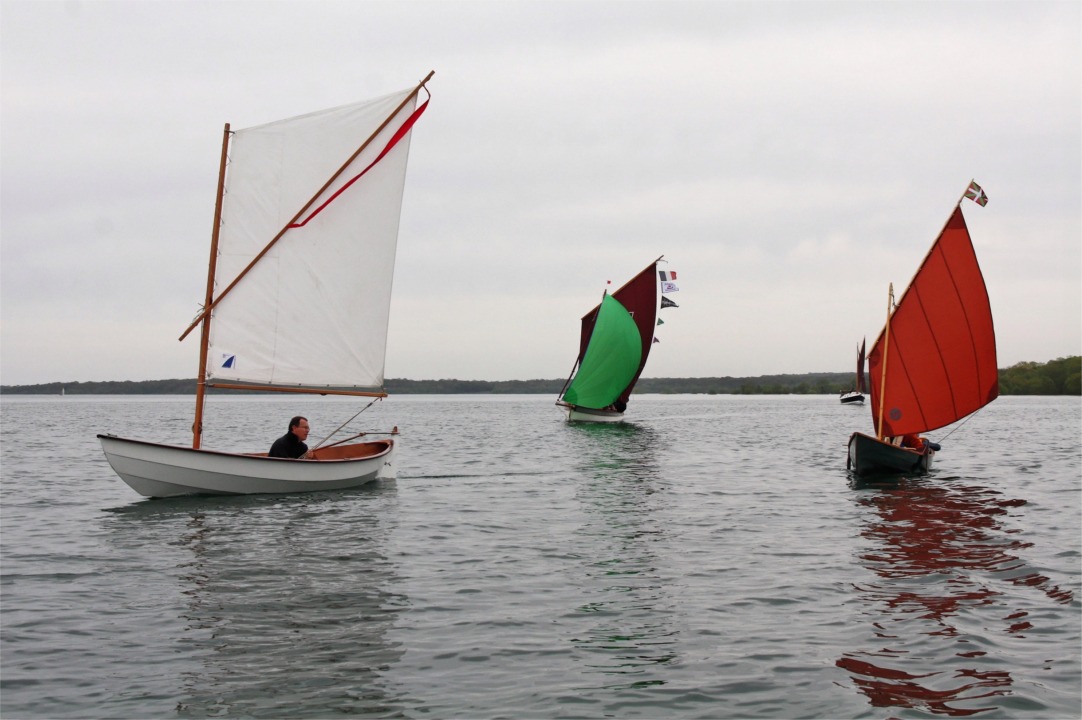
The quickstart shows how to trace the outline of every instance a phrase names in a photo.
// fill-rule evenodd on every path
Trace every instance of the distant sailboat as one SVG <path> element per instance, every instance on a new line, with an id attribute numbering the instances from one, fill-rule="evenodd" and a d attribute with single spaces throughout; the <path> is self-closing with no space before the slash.
<path id="1" fill-rule="evenodd" d="M 675 273 L 657 270 L 661 256 L 611 295 L 604 292 L 601 303 L 581 319 L 580 347 L 574 370 L 562 389 L 557 404 L 567 411 L 569 421 L 612 423 L 621 421 L 631 394 L 646 363 L 653 344 L 659 309 L 660 289 L 675 290 Z M 661 307 L 677 305 L 670 301 Z"/>
<path id="2" fill-rule="evenodd" d="M 247 390 L 382 397 L 391 288 L 411 129 L 429 103 L 416 104 L 433 72 L 415 87 L 382 97 L 233 132 L 225 125 L 209 264 L 205 305 L 181 339 L 198 327 L 202 328 L 192 448 L 98 435 L 113 471 L 139 494 L 152 497 L 198 494 L 288 493 L 352 488 L 393 473 L 394 438 L 354 442 L 366 432 L 312 449 L 309 459 L 271 458 L 264 452 L 234 453 L 201 448 L 205 388 L 214 387 Z"/>
<path id="3" fill-rule="evenodd" d="M 896 305 L 891 286 L 886 324 L 868 356 L 872 411 L 876 437 L 854 432 L 849 440 L 847 466 L 860 476 L 888 473 L 927 472 L 939 447 L 919 435 L 949 425 L 981 409 L 998 396 L 998 374 L 994 327 L 987 291 L 960 205 L 966 197 L 984 207 L 988 197 L 974 181 L 956 204 L 944 228 Z"/>
<path id="4" fill-rule="evenodd" d="M 864 393 L 866 392 L 864 371 L 865 351 L 865 341 L 863 341 L 858 351 L 857 369 L 855 379 L 854 390 L 841 393 L 839 400 L 843 404 L 863 404 L 865 397 Z"/>

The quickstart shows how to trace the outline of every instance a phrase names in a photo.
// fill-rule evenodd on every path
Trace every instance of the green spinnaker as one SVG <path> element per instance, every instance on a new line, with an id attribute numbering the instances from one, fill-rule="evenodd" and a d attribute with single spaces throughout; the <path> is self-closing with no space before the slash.
<path id="1" fill-rule="evenodd" d="M 589 408 L 600 409 L 611 405 L 621 394 L 638 372 L 642 354 L 642 343 L 639 331 L 631 315 L 622 304 L 607 293 L 602 300 L 590 340 L 576 376 L 564 395 L 563 400 L 570 404 Z"/>

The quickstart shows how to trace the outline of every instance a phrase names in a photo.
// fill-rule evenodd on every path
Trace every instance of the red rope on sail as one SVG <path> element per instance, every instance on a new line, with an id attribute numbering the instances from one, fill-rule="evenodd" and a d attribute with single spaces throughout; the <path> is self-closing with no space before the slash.
<path id="1" fill-rule="evenodd" d="M 389 140 L 387 144 L 375 159 L 359 173 L 348 181 L 327 200 L 301 221 L 287 226 L 292 229 L 303 227 L 351 186 L 386 156 L 409 131 L 427 107 L 429 101 L 427 100 L 417 108 Z"/>

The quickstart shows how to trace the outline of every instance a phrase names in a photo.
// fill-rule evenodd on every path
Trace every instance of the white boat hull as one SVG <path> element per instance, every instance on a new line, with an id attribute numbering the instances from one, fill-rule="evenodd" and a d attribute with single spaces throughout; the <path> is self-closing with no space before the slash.
<path id="1" fill-rule="evenodd" d="M 852 391 L 850 392 L 844 393 L 839 397 L 841 404 L 858 404 L 863 405 L 865 398 L 864 394 L 856 391 Z"/>
<path id="2" fill-rule="evenodd" d="M 568 415 L 568 422 L 618 423 L 623 421 L 624 416 L 621 412 L 606 410 L 587 408 L 570 405 L 563 405 Z"/>
<path id="3" fill-rule="evenodd" d="M 355 488 L 380 478 L 394 477 L 393 460 L 396 442 L 391 439 L 365 442 L 316 450 L 318 460 L 293 460 L 267 457 L 263 454 L 236 454 L 166 445 L 122 438 L 110 435 L 98 435 L 108 462 L 120 478 L 139 494 L 149 497 L 171 497 L 189 495 L 224 495 L 298 493 Z"/>

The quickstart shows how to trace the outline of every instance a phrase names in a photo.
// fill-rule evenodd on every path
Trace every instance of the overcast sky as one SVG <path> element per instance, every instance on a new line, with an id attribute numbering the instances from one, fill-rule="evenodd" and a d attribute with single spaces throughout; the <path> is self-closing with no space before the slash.
<path id="1" fill-rule="evenodd" d="M 1082 2 L 282 2 L 0 2 L 0 196 L 0 380 L 5 384 L 196 377 L 198 334 L 176 340 L 198 311 L 204 291 L 222 127 L 242 128 L 409 88 L 433 69 L 431 106 L 414 130 L 399 243 L 386 371 L 387 378 L 527 379 L 567 377 L 577 350 L 579 317 L 598 300 L 607 280 L 620 285 L 662 253 L 680 280 L 644 375 L 655 377 L 737 376 L 851 370 L 860 338 L 874 339 L 884 322 L 888 282 L 905 287 L 972 177 L 991 197 L 988 206 L 963 205 L 992 300 L 1000 367 L 1082 353 Z"/>

